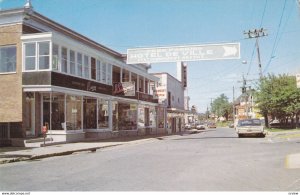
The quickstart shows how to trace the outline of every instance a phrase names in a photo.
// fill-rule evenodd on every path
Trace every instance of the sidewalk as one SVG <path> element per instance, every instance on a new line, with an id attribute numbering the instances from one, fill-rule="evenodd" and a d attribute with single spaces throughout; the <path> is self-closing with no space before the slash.
<path id="1" fill-rule="evenodd" d="M 148 141 L 161 140 L 169 136 L 180 135 L 195 133 L 194 131 L 185 131 L 178 134 L 162 135 L 152 135 L 146 136 L 130 137 L 118 138 L 107 140 L 89 141 L 85 141 L 73 143 L 67 143 L 55 145 L 49 145 L 45 147 L 23 148 L 25 147 L 19 148 L 15 148 L 14 151 L 0 151 L 0 165 L 8 163 L 21 161 L 32 160 L 44 158 L 56 156 L 69 155 L 78 152 L 94 152 L 99 149 L 116 146 L 127 144 L 136 144 Z"/>

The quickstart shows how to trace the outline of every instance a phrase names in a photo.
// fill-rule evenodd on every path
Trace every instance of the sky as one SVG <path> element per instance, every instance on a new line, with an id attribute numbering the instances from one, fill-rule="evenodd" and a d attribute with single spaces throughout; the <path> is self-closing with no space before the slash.
<path id="1" fill-rule="evenodd" d="M 236 42 L 241 43 L 241 58 L 232 60 L 218 60 L 187 62 L 188 80 L 187 94 L 190 98 L 190 106 L 194 104 L 199 112 L 205 112 L 210 105 L 211 101 L 224 93 L 232 102 L 234 89 L 236 99 L 241 93 L 243 74 L 247 81 L 247 85 L 256 88 L 259 75 L 258 60 L 255 45 L 255 39 L 248 39 L 244 32 L 245 31 L 261 28 L 267 29 L 268 36 L 260 37 L 259 42 L 260 53 L 263 75 L 272 74 L 287 74 L 294 75 L 300 72 L 300 7 L 297 0 L 32 0 L 32 4 L 35 11 L 87 37 L 118 52 L 126 54 L 127 49 L 142 47 L 217 44 Z M 176 78 L 176 63 L 152 64 L 149 72 L 167 72 Z M 0 9 L 18 8 L 25 4 L 26 0 L 0 0 Z"/>

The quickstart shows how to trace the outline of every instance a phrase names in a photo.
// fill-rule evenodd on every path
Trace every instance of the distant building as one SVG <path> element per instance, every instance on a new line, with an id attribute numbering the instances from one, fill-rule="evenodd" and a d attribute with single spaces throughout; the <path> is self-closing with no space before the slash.
<path id="1" fill-rule="evenodd" d="M 158 78 L 159 78 L 159 80 L 154 88 L 153 93 L 154 97 L 157 98 L 159 103 L 166 107 L 167 107 L 167 127 L 170 133 L 171 132 L 179 132 L 183 130 L 184 122 L 185 107 L 184 88 L 183 84 L 181 82 L 171 75 L 167 73 L 152 73 L 152 75 Z"/>

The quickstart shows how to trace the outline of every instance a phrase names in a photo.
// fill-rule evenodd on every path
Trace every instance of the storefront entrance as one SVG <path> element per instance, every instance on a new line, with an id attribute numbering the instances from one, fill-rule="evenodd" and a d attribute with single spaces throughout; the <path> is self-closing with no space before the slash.
<path id="1" fill-rule="evenodd" d="M 35 136 L 35 94 L 30 92 L 26 93 L 25 94 L 25 111 L 24 120 L 25 124 L 26 136 Z"/>

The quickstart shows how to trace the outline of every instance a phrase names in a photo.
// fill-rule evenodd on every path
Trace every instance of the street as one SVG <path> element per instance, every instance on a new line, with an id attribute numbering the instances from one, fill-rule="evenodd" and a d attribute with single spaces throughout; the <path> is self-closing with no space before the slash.
<path id="1" fill-rule="evenodd" d="M 289 141 L 266 138 L 238 138 L 234 129 L 224 128 L 216 129 L 209 129 L 201 133 L 166 136 L 158 139 L 153 139 L 135 144 L 118 146 L 102 149 L 95 152 L 86 152 L 65 156 L 47 158 L 33 161 L 26 161 L 0 165 L 0 191 L 7 191 L 300 191 L 300 169 L 286 169 L 285 164 L 286 155 L 300 152 L 300 140 Z"/>

